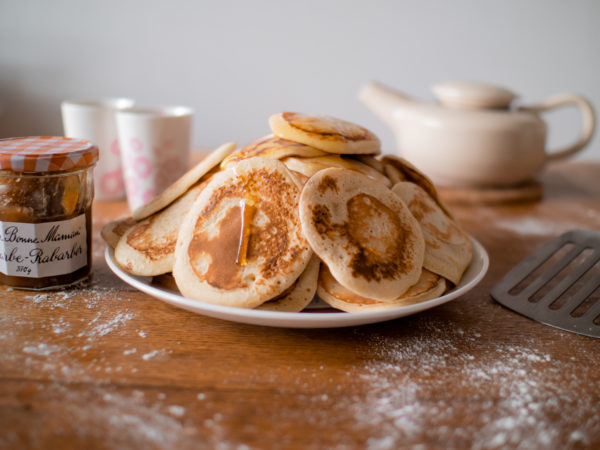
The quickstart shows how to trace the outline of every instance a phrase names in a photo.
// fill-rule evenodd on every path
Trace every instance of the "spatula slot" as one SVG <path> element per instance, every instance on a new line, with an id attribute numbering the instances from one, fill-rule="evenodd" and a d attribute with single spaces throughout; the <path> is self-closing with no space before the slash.
<path id="1" fill-rule="evenodd" d="M 575 256 L 576 251 L 568 252 L 565 256 L 565 260 L 558 261 L 557 269 L 562 267 L 558 273 L 546 281 L 541 288 L 527 299 L 531 302 L 536 303 L 546 297 L 546 301 L 551 309 L 560 309 L 564 304 L 566 300 L 564 296 L 565 292 L 577 281 L 572 275 L 577 268 L 581 266 L 594 251 L 591 249 L 587 248 L 582 250 Z M 570 261 L 567 255 L 575 255 Z M 547 297 L 551 293 L 555 295 Z M 552 270 L 548 273 L 555 273 Z"/>
<path id="2" fill-rule="evenodd" d="M 595 303 L 600 297 L 600 289 L 597 288 L 600 286 L 600 263 L 596 261 L 594 265 L 588 270 L 578 280 L 573 280 L 573 284 L 548 307 L 554 310 L 564 307 L 569 308 L 571 317 L 579 317 L 585 314 Z"/>
<path id="3" fill-rule="evenodd" d="M 591 320 L 595 325 L 600 325 L 600 289 L 596 289 L 594 295 L 596 302 L 589 307 L 579 318 L 584 319 Z M 596 285 L 600 287 L 600 280 L 596 280 Z M 600 334 L 600 327 L 599 332 Z"/>
<path id="4" fill-rule="evenodd" d="M 537 302 L 543 299 L 545 304 L 551 309 L 555 310 L 563 307 L 569 298 L 571 298 L 581 287 L 582 279 L 591 269 L 595 263 L 594 250 L 589 248 L 585 248 L 577 255 L 558 273 L 552 278 L 545 283 L 543 287 L 534 294 L 529 300 L 533 302 Z"/>
<path id="5" fill-rule="evenodd" d="M 523 278 L 507 292 L 512 296 L 518 295 L 543 273 L 557 263 L 574 248 L 574 243 L 566 243 L 561 247 L 557 247 L 555 251 L 549 253 L 549 257 L 537 266 L 530 266 L 532 270 L 531 272 L 522 274 Z"/>

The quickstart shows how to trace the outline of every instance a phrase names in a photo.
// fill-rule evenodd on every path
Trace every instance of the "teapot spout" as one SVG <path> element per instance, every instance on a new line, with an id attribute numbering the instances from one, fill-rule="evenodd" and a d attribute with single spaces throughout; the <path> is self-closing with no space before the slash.
<path id="1" fill-rule="evenodd" d="M 394 111 L 408 102 L 414 102 L 411 98 L 405 95 L 374 81 L 370 81 L 361 88 L 358 94 L 359 100 L 385 123 L 390 127 L 395 128 L 396 124 L 394 120 Z"/>

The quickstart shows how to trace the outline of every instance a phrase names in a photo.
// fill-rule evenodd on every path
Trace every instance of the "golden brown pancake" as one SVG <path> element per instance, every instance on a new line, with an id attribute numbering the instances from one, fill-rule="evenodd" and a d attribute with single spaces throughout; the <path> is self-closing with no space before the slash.
<path id="1" fill-rule="evenodd" d="M 334 278 L 344 286 L 362 296 L 384 301 L 393 301 L 417 282 L 420 277 L 424 254 L 424 240 L 419 224 L 399 197 L 384 186 L 357 172 L 344 169 L 330 168 L 319 171 L 307 181 L 301 193 L 299 207 L 303 231 L 313 250 L 329 268 Z"/>
<path id="2" fill-rule="evenodd" d="M 344 154 L 378 154 L 380 150 L 380 141 L 374 134 L 365 128 L 353 123 L 332 117 L 319 115 L 309 115 L 291 112 L 284 112 L 270 116 L 269 121 L 272 132 L 277 136 L 293 141 L 302 143 L 329 153 Z"/>
<path id="3" fill-rule="evenodd" d="M 221 168 L 225 168 L 231 163 L 258 156 L 276 159 L 281 159 L 288 156 L 311 157 L 327 155 L 327 153 L 321 150 L 296 142 L 277 137 L 271 134 L 255 141 L 238 151 L 230 155 L 221 162 Z"/>
<path id="4" fill-rule="evenodd" d="M 354 155 L 354 159 L 355 158 L 362 163 L 367 165 L 378 171 L 378 172 L 385 175 L 385 167 L 382 161 L 371 155 Z"/>
<path id="5" fill-rule="evenodd" d="M 394 185 L 402 181 L 406 181 L 405 175 L 394 165 L 390 163 L 384 163 L 384 173 L 392 183 Z"/>
<path id="6" fill-rule="evenodd" d="M 132 215 L 134 219 L 139 220 L 148 217 L 164 208 L 181 196 L 187 192 L 189 188 L 195 184 L 204 176 L 220 164 L 222 160 L 233 152 L 236 147 L 236 143 L 227 143 L 222 145 L 210 153 L 200 162 L 163 191 L 160 195 L 147 204 L 140 207 L 135 210 Z"/>
<path id="7" fill-rule="evenodd" d="M 418 185 L 426 191 L 449 217 L 453 217 L 445 205 L 440 198 L 436 188 L 430 178 L 420 171 L 413 165 L 403 158 L 393 155 L 383 155 L 382 160 L 385 167 L 386 173 L 392 182 L 392 186 L 401 181 L 410 181 Z"/>
<path id="8" fill-rule="evenodd" d="M 291 157 L 287 157 L 282 160 L 290 170 L 301 173 L 305 176 L 309 178 L 320 170 L 331 167 L 337 167 L 356 171 L 365 175 L 382 184 L 387 187 L 391 187 L 392 185 L 389 179 L 381 173 L 368 165 L 362 163 L 352 157 L 344 157 L 332 154 L 325 156 L 303 158 Z"/>
<path id="9" fill-rule="evenodd" d="M 318 288 L 318 296 L 332 307 L 348 312 L 355 312 L 372 311 L 396 308 L 418 303 L 438 297 L 443 294 L 446 288 L 446 283 L 443 278 L 424 269 L 417 283 L 409 288 L 405 293 L 397 298 L 392 302 L 383 302 L 358 295 L 343 286 L 335 280 L 326 266 L 322 265 L 319 277 Z"/>
<path id="10" fill-rule="evenodd" d="M 284 292 L 275 298 L 267 301 L 255 309 L 261 310 L 287 312 L 301 312 L 312 300 L 316 292 L 319 273 L 320 261 L 318 257 L 313 254 L 305 270 L 295 282 Z"/>
<path id="11" fill-rule="evenodd" d="M 119 241 L 115 248 L 115 261 L 131 274 L 143 276 L 151 276 L 163 274 L 172 271 L 175 246 L 177 239 L 180 224 L 199 194 L 208 182 L 208 180 L 200 183 L 191 188 L 188 192 L 166 208 L 137 223 L 126 231 Z"/>
<path id="12" fill-rule="evenodd" d="M 439 206 L 423 188 L 411 182 L 399 182 L 391 190 L 404 201 L 413 215 L 420 224 L 425 241 L 425 255 L 423 264 L 425 268 L 446 278 L 455 284 L 459 283 L 462 275 L 470 263 L 472 256 L 472 246 L 469 236 L 464 232 L 456 221 L 445 214 Z"/>
<path id="13" fill-rule="evenodd" d="M 108 245 L 114 249 L 118 243 L 120 239 L 127 230 L 137 223 L 131 216 L 126 218 L 118 219 L 108 223 L 102 228 L 101 232 L 101 236 L 105 241 Z"/>
<path id="14" fill-rule="evenodd" d="M 256 157 L 232 164 L 225 170 L 214 175 L 211 181 L 195 202 L 181 225 L 176 247 L 173 274 L 181 293 L 187 297 L 220 305 L 253 308 L 282 293 L 297 279 L 307 266 L 312 253 L 302 232 L 297 209 L 299 189 L 290 171 L 278 160 Z"/>
<path id="15" fill-rule="evenodd" d="M 298 185 L 301 190 L 303 186 L 305 184 L 309 177 L 308 177 L 303 174 L 302 173 L 291 170 L 290 171 L 296 180 Z"/>

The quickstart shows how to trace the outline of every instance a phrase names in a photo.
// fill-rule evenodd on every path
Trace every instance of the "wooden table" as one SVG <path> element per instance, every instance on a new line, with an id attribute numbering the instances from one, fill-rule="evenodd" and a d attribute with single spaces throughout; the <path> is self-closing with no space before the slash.
<path id="1" fill-rule="evenodd" d="M 250 326 L 205 317 L 169 306 L 126 285 L 110 272 L 103 259 L 104 247 L 98 231 L 106 221 L 127 213 L 124 203 L 95 204 L 93 278 L 82 288 L 49 293 L 36 293 L 0 288 L 0 448 L 397 448 L 401 447 L 438 448 L 600 448 L 600 341 L 551 328 L 522 317 L 493 302 L 489 290 L 507 270 L 542 243 L 568 229 L 584 227 L 600 229 L 600 164 L 571 163 L 550 167 L 542 178 L 545 199 L 537 203 L 497 206 L 454 205 L 452 209 L 468 231 L 487 248 L 492 262 L 486 278 L 466 296 L 424 313 L 386 323 L 345 329 L 299 330 Z"/>

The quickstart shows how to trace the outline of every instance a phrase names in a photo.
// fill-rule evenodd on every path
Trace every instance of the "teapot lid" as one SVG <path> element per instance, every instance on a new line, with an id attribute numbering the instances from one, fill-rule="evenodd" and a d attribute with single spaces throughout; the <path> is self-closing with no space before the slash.
<path id="1" fill-rule="evenodd" d="M 461 108 L 478 109 L 506 109 L 514 99 L 518 97 L 516 94 L 502 87 L 482 83 L 470 82 L 446 82 L 434 85 L 431 89 L 439 102 L 445 106 Z"/>

